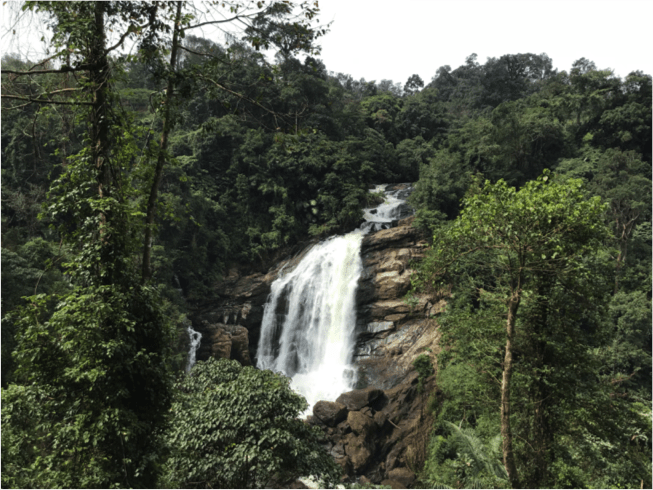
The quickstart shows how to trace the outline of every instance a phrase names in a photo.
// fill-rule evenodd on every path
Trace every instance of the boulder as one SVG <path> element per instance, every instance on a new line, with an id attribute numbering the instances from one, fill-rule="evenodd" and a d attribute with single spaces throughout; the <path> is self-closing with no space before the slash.
<path id="1" fill-rule="evenodd" d="M 366 475 L 364 475 L 359 478 L 359 482 L 361 485 L 368 486 L 372 485 L 372 481 L 365 476 Z"/>
<path id="2" fill-rule="evenodd" d="M 390 480 L 394 480 L 399 482 L 405 487 L 409 486 L 416 480 L 415 475 L 410 469 L 403 467 L 395 468 L 387 472 L 387 478 Z"/>
<path id="3" fill-rule="evenodd" d="M 352 464 L 349 458 L 350 457 L 344 457 L 340 458 L 336 458 L 335 461 L 342 469 L 343 473 L 343 478 L 351 474 L 352 470 Z"/>
<path id="4" fill-rule="evenodd" d="M 411 226 L 404 226 L 404 224 L 410 224 L 409 219 L 402 222 L 398 222 L 398 227 L 382 230 L 369 234 L 363 239 L 362 250 L 365 252 L 387 248 L 405 248 L 414 244 L 420 236 L 419 231 Z"/>
<path id="5" fill-rule="evenodd" d="M 396 467 L 400 463 L 399 460 L 401 454 L 404 450 L 403 446 L 397 443 L 400 439 L 401 434 L 398 430 L 393 433 L 394 437 L 388 439 L 388 445 L 392 448 L 386 457 L 385 466 L 388 471 L 390 471 Z"/>
<path id="6" fill-rule="evenodd" d="M 346 406 L 349 411 L 358 411 L 372 402 L 382 395 L 384 391 L 374 388 L 365 388 L 367 389 L 355 390 L 341 394 L 335 401 Z"/>
<path id="7" fill-rule="evenodd" d="M 222 358 L 227 359 L 231 359 L 231 348 L 232 346 L 231 335 L 222 328 L 218 326 L 214 326 L 210 339 L 211 351 L 211 356 L 218 359 Z"/>
<path id="8" fill-rule="evenodd" d="M 392 315 L 403 314 L 402 318 L 411 313 L 411 309 L 409 305 L 404 302 L 403 299 L 388 299 L 374 302 L 370 304 L 364 309 L 364 313 L 368 313 L 373 320 L 378 321 L 383 321 L 387 316 Z"/>
<path id="9" fill-rule="evenodd" d="M 343 404 L 339 402 L 319 401 L 313 406 L 313 415 L 326 425 L 330 427 L 334 427 L 347 418 L 347 407 Z"/>
<path id="10" fill-rule="evenodd" d="M 408 291 L 411 285 L 411 274 L 408 272 L 401 273 L 395 270 L 378 273 L 374 279 L 376 288 L 376 299 L 385 300 L 403 297 Z"/>
<path id="11" fill-rule="evenodd" d="M 357 436 L 351 433 L 346 436 L 345 440 L 346 444 L 345 449 L 347 455 L 352 464 L 352 468 L 355 473 L 361 473 L 372 461 L 372 452 L 366 443 L 363 436 Z"/>
<path id="12" fill-rule="evenodd" d="M 385 413 L 383 412 L 376 412 L 374 415 L 373 419 L 378 428 L 382 428 L 386 421 L 387 421 L 387 417 Z"/>
<path id="13" fill-rule="evenodd" d="M 373 419 L 359 411 L 350 411 L 347 416 L 347 421 L 351 428 L 353 432 L 357 435 L 363 436 L 364 438 L 368 438 L 370 434 L 374 431 L 375 427 Z"/>
<path id="14" fill-rule="evenodd" d="M 308 489 L 309 487 L 305 485 L 302 481 L 298 480 L 295 480 L 286 487 L 289 489 Z"/>
<path id="15" fill-rule="evenodd" d="M 247 328 L 237 325 L 225 325 L 225 329 L 231 336 L 231 359 L 234 359 L 238 361 L 244 366 L 248 366 L 252 365 L 249 353 L 249 337 Z"/>
<path id="16" fill-rule="evenodd" d="M 249 338 L 248 331 L 245 327 L 237 325 L 227 325 L 219 323 L 211 324 L 205 322 L 202 326 L 203 336 L 208 333 L 208 343 L 210 346 L 210 351 L 209 355 L 216 358 L 235 359 L 245 366 L 252 365 L 249 350 Z"/>
<path id="17" fill-rule="evenodd" d="M 331 456 L 335 459 L 341 459 L 345 457 L 346 455 L 344 445 L 345 444 L 339 443 L 333 446 L 333 447 L 330 451 Z"/>

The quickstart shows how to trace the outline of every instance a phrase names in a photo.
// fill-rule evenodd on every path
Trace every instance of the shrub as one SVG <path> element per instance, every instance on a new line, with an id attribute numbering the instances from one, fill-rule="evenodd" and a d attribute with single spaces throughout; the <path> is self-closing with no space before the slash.
<path id="1" fill-rule="evenodd" d="M 272 483 L 282 484 L 300 476 L 314 476 L 327 485 L 335 483 L 339 476 L 339 468 L 318 442 L 319 430 L 310 427 L 297 417 L 308 407 L 305 399 L 290 389 L 288 378 L 270 371 L 261 371 L 251 367 L 241 367 L 237 361 L 211 359 L 196 364 L 190 375 L 182 381 L 177 399 L 172 408 L 173 415 L 167 436 L 171 456 L 168 462 L 168 476 L 170 484 L 189 488 L 269 488 Z"/>

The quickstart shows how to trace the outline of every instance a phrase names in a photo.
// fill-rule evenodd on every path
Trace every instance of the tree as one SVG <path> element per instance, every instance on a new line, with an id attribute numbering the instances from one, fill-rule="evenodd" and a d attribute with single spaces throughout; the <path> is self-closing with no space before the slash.
<path id="1" fill-rule="evenodd" d="M 503 459 L 512 487 L 517 488 L 521 485 L 514 457 L 511 424 L 511 386 L 515 337 L 520 306 L 534 296 L 545 297 L 553 283 L 563 283 L 568 292 L 577 296 L 579 301 L 587 302 L 589 291 L 580 289 L 581 279 L 589 274 L 586 256 L 596 253 L 610 233 L 603 221 L 605 207 L 598 196 L 587 200 L 579 180 L 559 181 L 546 171 L 541 177 L 528 183 L 518 191 L 500 180 L 495 184 L 475 182 L 465 197 L 461 214 L 450 226 L 436 231 L 433 247 L 424 262 L 418 284 L 433 286 L 450 272 L 461 259 L 475 257 L 481 261 L 479 265 L 491 268 L 496 281 L 484 294 L 503 304 L 505 309 L 505 342 L 501 386 L 501 427 Z"/>
<path id="2" fill-rule="evenodd" d="M 315 476 L 329 486 L 338 481 L 339 468 L 318 442 L 318 431 L 297 418 L 307 407 L 307 402 L 290 388 L 288 378 L 270 371 L 261 371 L 251 367 L 243 367 L 236 361 L 210 359 L 197 363 L 189 376 L 182 380 L 178 397 L 172 407 L 173 417 L 166 438 L 172 454 L 168 462 L 168 475 L 170 483 L 185 488 L 269 488 L 273 484 L 282 486 L 301 476 Z"/>
<path id="3" fill-rule="evenodd" d="M 46 209 L 64 244 L 71 249 L 71 259 L 64 267 L 72 287 L 58 295 L 36 295 L 9 320 L 18 327 L 17 368 L 16 383 L 3 392 L 3 475 L 3 486 L 88 487 L 132 486 L 155 487 L 162 454 L 159 437 L 172 399 L 171 361 L 172 324 L 163 311 L 160 293 L 151 283 L 150 252 L 158 193 L 163 168 L 170 160 L 166 143 L 176 115 L 172 104 L 178 82 L 177 53 L 183 30 L 200 26 L 202 22 L 190 25 L 195 16 L 184 13 L 185 2 L 27 2 L 23 8 L 42 12 L 54 33 L 51 43 L 53 67 L 40 63 L 27 69 L 3 68 L 3 99 L 13 111 L 31 104 L 72 107 L 75 124 L 86 128 L 79 153 L 66 156 L 57 178 L 52 182 Z M 129 38 L 135 42 L 141 60 L 149 62 L 168 89 L 162 99 L 162 131 L 159 143 L 146 152 L 140 146 L 142 134 L 133 127 L 131 117 L 122 110 L 115 80 L 123 65 L 113 56 Z M 245 22 L 245 38 L 259 48 L 295 39 L 289 50 L 307 49 L 317 33 L 309 27 L 317 10 L 314 5 L 303 4 L 304 19 L 292 21 L 292 4 L 285 2 L 231 4 L 230 19 Z M 17 91 L 18 81 L 54 76 L 63 81 L 63 88 L 35 82 L 33 91 Z M 167 65 L 163 58 L 167 43 L 171 42 L 171 58 Z"/>
<path id="4" fill-rule="evenodd" d="M 404 85 L 403 92 L 408 95 L 413 95 L 419 91 L 420 89 L 424 87 L 424 83 L 420 76 L 416 74 L 411 75 Z"/>
<path id="5" fill-rule="evenodd" d="M 550 58 L 544 53 L 537 55 L 530 53 L 525 54 L 505 55 L 498 59 L 489 58 L 484 66 L 482 103 L 494 107 L 498 106 L 501 102 L 514 101 L 538 90 L 538 82 L 555 75 Z"/>

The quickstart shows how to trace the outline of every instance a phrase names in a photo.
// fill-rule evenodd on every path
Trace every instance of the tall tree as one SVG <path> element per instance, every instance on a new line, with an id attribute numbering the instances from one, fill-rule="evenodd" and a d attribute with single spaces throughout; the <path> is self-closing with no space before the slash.
<path id="1" fill-rule="evenodd" d="M 222 21 L 199 21 L 191 25 L 194 15 L 182 15 L 185 2 L 117 2 L 27 2 L 23 7 L 43 14 L 54 32 L 51 44 L 58 67 L 35 66 L 28 70 L 3 69 L 3 98 L 11 104 L 65 105 L 75 108 L 76 123 L 87 126 L 83 150 L 67 158 L 59 178 L 51 186 L 47 210 L 73 255 L 65 268 L 74 288 L 60 296 L 35 296 L 14 317 L 19 328 L 17 353 L 19 385 L 11 385 L 3 395 L 3 486 L 111 487 L 116 486 L 155 487 L 162 455 L 159 436 L 171 401 L 171 325 L 162 312 L 160 293 L 150 284 L 149 247 L 153 233 L 154 215 L 163 166 L 168 162 L 167 141 L 175 113 L 170 109 L 178 74 L 175 69 L 182 30 Z M 114 82 L 121 65 L 110 56 L 131 38 L 144 59 L 160 62 L 169 40 L 172 44 L 171 59 L 162 74 L 168 88 L 163 111 L 163 129 L 159 145 L 143 159 L 129 115 L 122 111 Z M 293 49 L 306 49 L 315 37 L 310 25 L 317 10 L 314 5 L 303 4 L 304 18 L 292 20 L 293 5 L 287 2 L 258 2 L 254 4 L 232 4 L 226 20 L 246 22 L 245 39 L 261 48 L 290 39 L 262 29 L 271 23 L 278 29 L 295 26 L 298 33 Z M 15 79 L 72 74 L 78 78 L 74 87 L 40 90 L 35 94 L 16 93 L 5 76 Z"/>
<path id="2" fill-rule="evenodd" d="M 558 182 L 546 171 L 542 177 L 528 183 L 518 191 L 499 180 L 496 184 L 476 182 L 465 197 L 461 214 L 450 226 L 435 232 L 433 247 L 423 264 L 420 283 L 433 285 L 439 281 L 463 258 L 476 258 L 481 266 L 491 267 L 497 283 L 485 293 L 505 307 L 505 342 L 501 384 L 501 433 L 503 441 L 503 461 L 513 488 L 520 488 L 521 482 L 517 469 L 513 447 L 511 394 L 514 360 L 514 349 L 520 306 L 534 296 L 547 296 L 546 287 L 542 290 L 542 281 L 563 283 L 572 293 L 577 278 L 587 274 L 585 256 L 595 252 L 609 233 L 602 219 L 605 207 L 597 197 L 587 200 L 583 191 L 581 181 Z"/>

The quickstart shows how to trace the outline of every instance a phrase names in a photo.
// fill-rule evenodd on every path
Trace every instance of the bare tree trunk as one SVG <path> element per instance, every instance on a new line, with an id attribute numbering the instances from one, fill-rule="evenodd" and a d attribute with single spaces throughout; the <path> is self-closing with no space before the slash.
<path id="1" fill-rule="evenodd" d="M 166 153 L 169 134 L 173 126 L 171 115 L 171 105 L 175 86 L 172 74 L 176 66 L 178 54 L 179 36 L 181 28 L 181 20 L 182 6 L 183 2 L 178 2 L 177 7 L 170 59 L 170 69 L 171 73 L 169 74 L 166 92 L 163 103 L 163 116 L 164 122 L 159 145 L 157 161 L 153 180 L 147 204 L 142 263 L 142 284 L 146 283 L 151 277 L 151 245 L 158 192 L 166 159 Z"/>
<path id="2" fill-rule="evenodd" d="M 516 316 L 520 301 L 520 292 L 517 288 L 512 294 L 508 303 L 507 333 L 501 389 L 501 433 L 503 441 L 502 447 L 504 464 L 509 477 L 512 488 L 520 488 L 520 485 L 515 463 L 512 442 L 512 435 L 510 421 L 511 410 L 510 403 L 510 387 L 512 372 L 512 352 L 515 328 Z"/>

